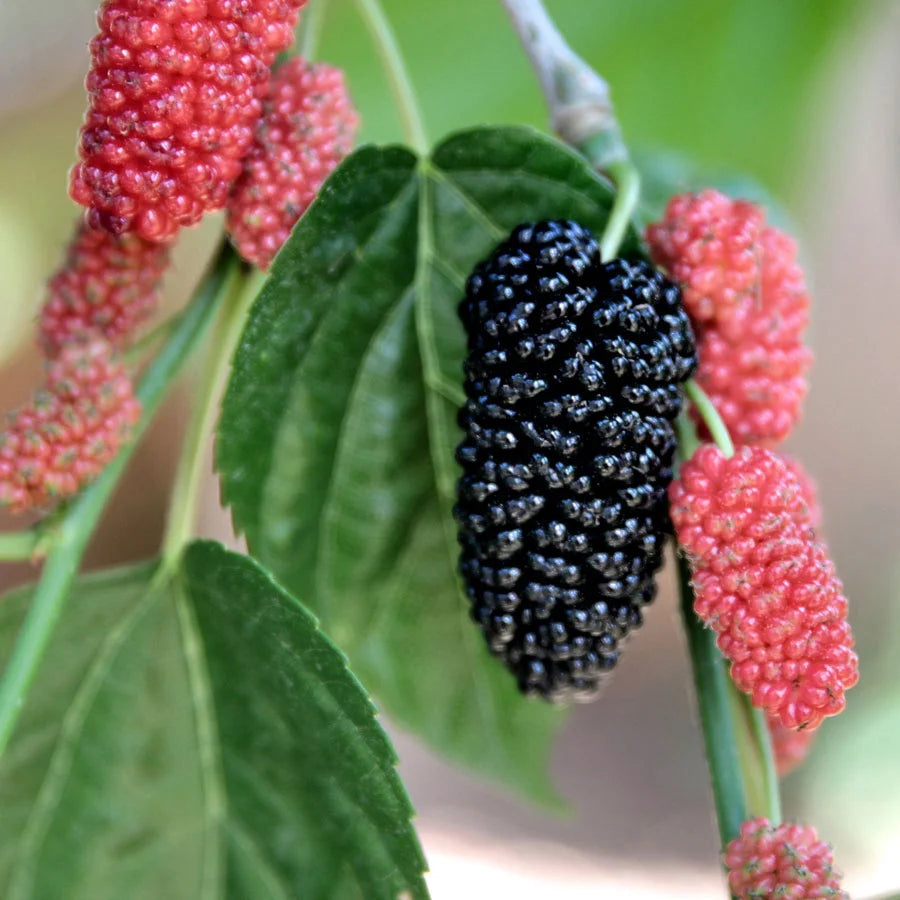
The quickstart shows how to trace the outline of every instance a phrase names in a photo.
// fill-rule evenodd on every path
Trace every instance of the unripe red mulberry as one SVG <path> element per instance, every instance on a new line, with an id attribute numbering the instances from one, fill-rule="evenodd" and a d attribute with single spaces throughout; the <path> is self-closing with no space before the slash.
<path id="1" fill-rule="evenodd" d="M 724 851 L 724 863 L 728 872 L 728 883 L 731 891 L 738 900 L 760 900 L 764 898 L 790 898 L 794 900 L 822 900 L 826 898 L 850 898 L 841 888 L 842 873 L 835 868 L 830 845 L 819 840 L 816 830 L 811 827 L 785 823 L 775 828 L 766 818 L 754 818 L 741 825 L 739 836 L 730 842 Z"/>
<path id="2" fill-rule="evenodd" d="M 806 758 L 818 732 L 817 730 L 808 728 L 800 730 L 786 727 L 770 715 L 767 719 L 771 737 L 776 770 L 779 777 L 784 777 L 796 769 Z"/>
<path id="3" fill-rule="evenodd" d="M 116 347 L 125 344 L 139 324 L 152 313 L 158 301 L 160 282 L 169 262 L 168 244 L 148 242 L 133 234 L 114 236 L 101 229 L 94 229 L 81 223 L 69 247 L 65 262 L 50 280 L 48 286 L 49 296 L 40 313 L 40 342 L 48 357 L 56 356 L 63 345 L 74 340 L 82 341 L 92 336 L 102 336 Z"/>
<path id="4" fill-rule="evenodd" d="M 796 245 L 790 237 L 771 227 L 763 227 L 762 212 L 751 203 L 731 200 L 714 190 L 672 198 L 663 221 L 647 228 L 653 258 L 684 284 L 686 303 L 696 326 L 700 364 L 697 379 L 721 415 L 736 442 L 772 446 L 784 440 L 799 419 L 812 357 L 803 340 L 810 303 L 801 269 L 796 262 Z"/>
<path id="5" fill-rule="evenodd" d="M 670 487 L 671 514 L 678 540 L 692 564 L 696 613 L 718 633 L 717 645 L 731 664 L 731 674 L 739 689 L 751 695 L 752 702 L 790 728 L 816 728 L 826 716 L 838 714 L 845 705 L 845 693 L 858 679 L 858 666 L 847 616 L 847 602 L 824 544 L 815 538 L 802 489 L 782 460 L 770 451 L 756 447 L 742 447 L 729 459 L 712 445 L 703 445 L 682 467 L 679 479 Z"/>
<path id="6" fill-rule="evenodd" d="M 268 92 L 269 68 L 278 53 L 290 44 L 298 12 L 306 0 L 105 0 L 98 13 L 99 33 L 91 43 L 92 66 L 86 82 L 90 102 L 79 144 L 81 162 L 73 168 L 70 179 L 71 198 L 89 209 L 88 222 L 116 234 L 133 230 L 149 241 L 170 239 L 180 226 L 195 224 L 205 212 L 225 206 L 229 183 L 238 175 L 261 111 L 260 100 Z"/>
<path id="7" fill-rule="evenodd" d="M 66 346 L 49 366 L 45 385 L 29 404 L 10 416 L 7 428 L 0 435 L 0 508 L 5 507 L 16 513 L 43 506 L 73 494 L 98 475 L 128 437 L 141 412 L 129 378 L 122 365 L 113 360 L 110 345 L 100 338 L 87 343 Z"/>
<path id="8" fill-rule="evenodd" d="M 244 163 L 244 172 L 234 185 L 228 205 L 227 228 L 241 256 L 262 269 L 266 269 L 316 195 L 323 182 L 352 147 L 358 120 L 340 70 L 324 64 L 312 64 L 295 57 L 278 69 L 273 79 L 272 94 L 266 102 L 263 116 L 257 127 L 255 141 Z"/>
<path id="9" fill-rule="evenodd" d="M 695 323 L 724 319 L 757 295 L 760 278 L 760 239 L 764 222 L 763 212 L 754 204 L 730 198 L 715 190 L 708 189 L 701 192 L 677 195 L 670 199 L 663 220 L 648 227 L 647 238 L 654 262 L 667 270 L 672 278 L 681 284 L 686 309 Z"/>

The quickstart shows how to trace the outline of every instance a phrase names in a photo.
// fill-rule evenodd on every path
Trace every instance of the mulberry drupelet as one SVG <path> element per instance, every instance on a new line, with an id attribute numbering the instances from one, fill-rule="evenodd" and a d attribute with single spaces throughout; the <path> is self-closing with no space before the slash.
<path id="1" fill-rule="evenodd" d="M 697 367 L 693 337 L 678 288 L 644 262 L 600 261 L 597 243 L 587 230 L 574 222 L 552 221 L 518 227 L 470 277 L 460 314 L 468 333 L 465 391 L 468 398 L 459 416 L 466 435 L 456 454 L 463 469 L 455 512 L 460 529 L 461 567 L 475 620 L 481 624 L 492 652 L 506 662 L 524 692 L 556 701 L 592 699 L 617 661 L 621 641 L 642 622 L 642 607 L 652 600 L 668 522 L 666 495 L 676 443 L 672 423 L 682 406 L 679 386 Z"/>

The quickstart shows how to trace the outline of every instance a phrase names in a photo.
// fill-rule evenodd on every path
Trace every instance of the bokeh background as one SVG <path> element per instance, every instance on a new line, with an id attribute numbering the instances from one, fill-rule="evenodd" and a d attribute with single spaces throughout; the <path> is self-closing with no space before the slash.
<path id="1" fill-rule="evenodd" d="M 834 844 L 854 898 L 900 888 L 900 678 L 896 664 L 900 633 L 900 389 L 897 382 L 900 310 L 900 2 L 869 0 L 548 0 L 548 7 L 577 49 L 609 80 L 627 138 L 649 165 L 746 174 L 775 196 L 798 232 L 815 299 L 812 339 L 817 359 L 805 420 L 791 444 L 820 481 L 828 538 L 845 582 L 861 657 L 862 677 L 843 716 L 825 723 L 810 760 L 785 786 L 786 814 L 815 824 Z M 570 809 L 565 816 L 534 808 L 445 764 L 403 733 L 394 732 L 430 864 L 435 898 L 723 897 L 711 807 L 669 570 L 644 632 L 632 641 L 617 677 L 601 702 L 575 710 L 554 755 L 555 780 Z M 57 262 L 77 211 L 65 196 L 65 180 L 84 103 L 81 86 L 97 0 L 1 0 L 0 25 L 0 404 L 6 410 L 25 399 L 39 371 L 32 326 L 45 279 Z M 534 79 L 496 1 L 385 0 L 413 73 L 431 137 L 479 122 L 544 124 L 545 116 Z M 152 555 L 162 526 L 176 440 L 185 418 L 188 386 L 169 402 L 130 468 L 88 556 L 91 567 Z M 348 0 L 331 0 L 321 58 L 344 66 L 364 119 L 363 140 L 397 141 L 399 130 L 375 56 Z M 220 224 L 213 219 L 184 237 L 166 293 L 173 308 L 190 292 Z M 211 479 L 204 531 L 214 536 L 231 537 Z M 32 577 L 27 567 L 8 566 L 0 574 L 0 588 Z"/>

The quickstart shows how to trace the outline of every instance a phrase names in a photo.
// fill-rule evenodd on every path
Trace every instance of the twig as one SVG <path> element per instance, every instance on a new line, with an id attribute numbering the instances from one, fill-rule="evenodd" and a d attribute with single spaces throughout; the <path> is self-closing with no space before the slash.
<path id="1" fill-rule="evenodd" d="M 501 0 L 520 38 L 538 78 L 549 109 L 552 127 L 562 140 L 584 153 L 599 170 L 608 172 L 615 164 L 629 163 L 629 155 L 613 108 L 608 84 L 597 72 L 572 50 L 548 14 L 540 0 Z"/>

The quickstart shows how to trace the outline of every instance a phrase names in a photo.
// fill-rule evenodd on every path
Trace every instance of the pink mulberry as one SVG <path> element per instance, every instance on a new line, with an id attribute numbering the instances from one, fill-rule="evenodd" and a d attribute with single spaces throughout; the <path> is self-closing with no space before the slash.
<path id="1" fill-rule="evenodd" d="M 816 538 L 802 488 L 781 459 L 770 451 L 756 447 L 742 447 L 729 459 L 713 446 L 704 444 L 682 468 L 679 478 L 670 486 L 671 515 L 679 542 L 692 564 L 696 614 L 718 633 L 717 645 L 731 664 L 731 674 L 739 689 L 751 695 L 752 702 L 790 729 L 816 728 L 826 716 L 838 714 L 845 705 L 845 692 L 858 681 L 858 665 L 847 615 L 847 602 L 825 545 Z"/>
<path id="2" fill-rule="evenodd" d="M 234 185 L 228 206 L 227 228 L 241 256 L 265 270 L 289 235 L 294 225 L 313 200 L 325 179 L 352 148 L 358 120 L 340 70 L 324 64 L 311 64 L 296 57 L 278 69 L 273 80 L 273 89 L 257 128 L 255 141 L 245 161 L 243 174 Z"/>
<path id="3" fill-rule="evenodd" d="M 110 345 L 100 338 L 89 343 L 68 345 L 49 366 L 45 385 L 26 406 L 10 416 L 7 428 L 0 435 L 0 505 L 16 513 L 43 506 L 74 494 L 97 476 L 113 458 L 139 418 L 140 408 L 134 396 L 131 382 L 123 367 L 113 360 Z"/>

